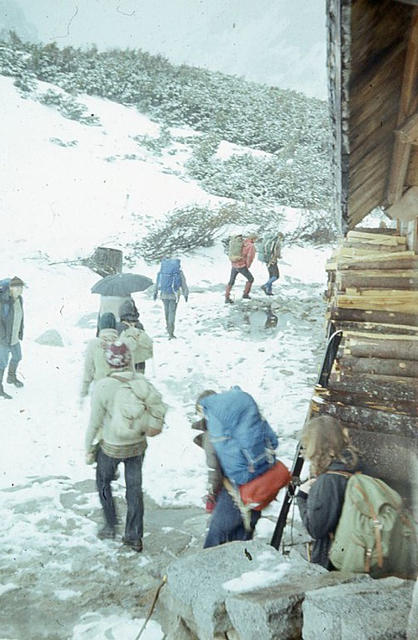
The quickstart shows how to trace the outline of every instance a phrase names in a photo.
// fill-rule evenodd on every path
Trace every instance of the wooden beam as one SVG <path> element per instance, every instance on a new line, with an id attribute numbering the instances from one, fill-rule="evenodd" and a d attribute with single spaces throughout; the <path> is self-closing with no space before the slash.
<path id="1" fill-rule="evenodd" d="M 407 174 L 411 150 L 411 143 L 405 141 L 400 131 L 403 127 L 410 116 L 414 114 L 417 108 L 417 100 L 416 83 L 418 64 L 418 9 L 415 9 L 412 17 L 407 51 L 405 61 L 398 117 L 398 129 L 395 133 L 395 137 L 390 174 L 387 193 L 387 200 L 390 205 L 399 200 L 402 195 Z"/>
<path id="2" fill-rule="evenodd" d="M 414 144 L 418 144 L 418 113 L 416 113 L 406 121 L 401 128 L 397 129 L 395 133 L 399 135 L 399 140 L 404 143 Z"/>

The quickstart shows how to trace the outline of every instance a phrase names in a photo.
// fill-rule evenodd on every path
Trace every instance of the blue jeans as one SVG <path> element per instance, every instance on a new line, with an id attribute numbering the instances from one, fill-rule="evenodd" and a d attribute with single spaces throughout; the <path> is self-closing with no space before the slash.
<path id="1" fill-rule="evenodd" d="M 16 367 L 22 358 L 22 355 L 20 341 L 14 345 L 0 345 L 0 369 L 5 370 L 7 367 L 9 359 L 9 354 L 11 354 L 11 358 L 10 363 Z"/>
<path id="2" fill-rule="evenodd" d="M 117 520 L 116 513 L 111 488 L 111 481 L 113 480 L 115 472 L 120 462 L 124 462 L 125 468 L 125 479 L 126 489 L 127 511 L 125 527 L 125 536 L 126 540 L 135 542 L 143 538 L 143 515 L 144 511 L 142 489 L 142 466 L 144 454 L 138 456 L 122 459 L 118 459 L 107 456 L 100 448 L 97 459 L 96 482 L 98 491 L 106 522 L 111 527 L 115 527 Z"/>
<path id="3" fill-rule="evenodd" d="M 170 336 L 174 334 L 175 320 L 177 305 L 177 301 L 174 297 L 174 299 L 162 299 L 164 305 L 165 317 L 166 324 L 167 330 Z"/>
<path id="4" fill-rule="evenodd" d="M 267 282 L 263 285 L 268 292 L 272 294 L 272 285 L 279 277 L 279 270 L 276 262 L 272 264 L 267 267 L 268 268 L 269 278 Z"/>
<path id="5" fill-rule="evenodd" d="M 261 512 L 252 510 L 251 513 L 250 532 L 245 529 L 240 511 L 225 488 L 222 488 L 217 499 L 215 508 L 212 514 L 206 539 L 204 544 L 204 548 L 212 547 L 232 541 L 239 540 L 243 541 L 252 539 L 256 524 L 261 515 Z"/>

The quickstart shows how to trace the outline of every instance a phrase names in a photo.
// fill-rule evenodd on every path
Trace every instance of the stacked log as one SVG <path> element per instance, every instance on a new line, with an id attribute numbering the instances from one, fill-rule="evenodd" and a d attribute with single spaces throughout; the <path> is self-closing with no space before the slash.
<path id="1" fill-rule="evenodd" d="M 408 251 L 405 238 L 392 230 L 386 234 L 382 229 L 371 230 L 364 229 L 349 232 L 343 243 L 334 253 L 327 265 L 328 277 L 328 308 L 327 317 L 334 331 L 342 331 L 342 337 L 326 388 L 317 385 L 311 403 L 311 415 L 327 413 L 340 419 L 348 428 L 353 439 L 366 459 L 366 471 L 400 487 L 411 487 L 412 468 L 417 454 L 418 428 L 418 257 L 413 251 Z"/>

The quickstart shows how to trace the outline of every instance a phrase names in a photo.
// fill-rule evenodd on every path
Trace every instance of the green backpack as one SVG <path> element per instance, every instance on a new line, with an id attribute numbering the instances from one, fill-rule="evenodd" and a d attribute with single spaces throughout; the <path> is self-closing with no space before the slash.
<path id="1" fill-rule="evenodd" d="M 404 508 L 401 496 L 381 480 L 361 473 L 349 474 L 337 472 L 328 472 L 347 476 L 351 475 L 347 483 L 343 507 L 329 554 L 330 560 L 336 569 L 347 572 L 368 573 L 375 578 L 393 575 L 404 578 L 416 577 L 417 547 L 417 540 L 414 522 L 411 516 Z"/>
<path id="2" fill-rule="evenodd" d="M 228 255 L 229 259 L 233 262 L 239 260 L 242 256 L 243 243 L 244 241 L 243 237 L 240 233 L 239 235 L 231 236 L 229 240 L 228 251 Z"/>

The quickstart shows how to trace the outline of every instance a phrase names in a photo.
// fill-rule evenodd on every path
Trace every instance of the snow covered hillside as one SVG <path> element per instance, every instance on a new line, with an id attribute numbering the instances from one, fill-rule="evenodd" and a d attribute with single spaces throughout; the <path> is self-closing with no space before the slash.
<path id="1" fill-rule="evenodd" d="M 21 97 L 10 78 L 0 77 L 0 91 L 2 98 L 0 211 L 2 226 L 0 237 L 0 278 L 17 275 L 28 284 L 24 291 L 25 331 L 20 372 L 25 388 L 6 387 L 14 399 L 0 401 L 0 413 L 3 436 L 0 505 L 3 585 L 0 590 L 2 598 L 29 587 L 32 607 L 41 602 L 75 604 L 88 589 L 90 594 L 79 610 L 79 616 L 99 607 L 83 574 L 83 566 L 97 566 L 98 576 L 118 543 L 97 542 L 95 535 L 99 503 L 94 491 L 80 497 L 80 509 L 70 507 L 67 497 L 95 475 L 84 463 L 83 438 L 88 419 L 88 403 L 78 406 L 83 358 L 86 342 L 94 337 L 99 298 L 89 290 L 100 277 L 85 267 L 65 263 L 91 254 L 96 246 L 120 248 L 144 236 L 152 223 L 174 208 L 192 203 L 215 206 L 227 200 L 209 195 L 184 175 L 183 165 L 189 151 L 182 144 L 158 156 L 132 139 L 137 135 L 159 136 L 159 127 L 133 108 L 83 95 L 82 100 L 99 119 L 100 126 L 89 127 L 61 116 L 55 108 Z M 155 342 L 155 359 L 146 372 L 169 406 L 164 433 L 150 442 L 144 466 L 144 486 L 148 496 L 160 506 L 202 507 L 206 476 L 203 455 L 193 442 L 194 401 L 203 389 L 223 390 L 236 383 L 252 394 L 279 435 L 278 456 L 290 465 L 296 442 L 295 435 L 304 421 L 323 346 L 325 261 L 332 249 L 285 245 L 274 298 L 267 298 L 259 287 L 266 279 L 266 267 L 257 261 L 252 270 L 256 280 L 251 301 L 241 301 L 243 283 L 238 279 L 233 291 L 237 304 L 224 306 L 223 293 L 230 269 L 220 239 L 214 246 L 180 256 L 190 290 L 189 302 L 180 301 L 177 317 L 176 340 L 167 341 L 161 302 L 153 302 L 151 290 L 133 295 L 146 330 Z M 37 339 L 47 328 L 59 331 L 64 347 L 39 345 Z M 138 259 L 128 270 L 155 278 L 159 266 Z M 283 231 L 297 228 L 300 212 L 287 208 Z M 78 631 L 61 637 L 92 638 L 97 637 L 80 623 Z M 273 525 L 264 518 L 257 535 L 268 537 Z M 127 569 L 128 574 L 138 568 L 138 559 Z M 75 619 L 65 620 L 67 634 Z M 123 495 L 123 478 L 118 481 L 118 492 Z M 113 613 L 122 617 L 123 603 Z M 278 511 L 277 503 L 269 509 L 272 515 Z M 148 563 L 146 548 L 141 563 Z"/>

